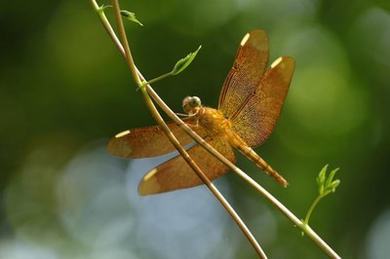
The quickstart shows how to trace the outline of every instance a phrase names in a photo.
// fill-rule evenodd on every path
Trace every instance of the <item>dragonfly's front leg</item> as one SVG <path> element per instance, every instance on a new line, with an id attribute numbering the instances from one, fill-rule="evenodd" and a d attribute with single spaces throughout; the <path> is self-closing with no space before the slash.
<path id="1" fill-rule="evenodd" d="M 195 116 L 199 114 L 198 113 L 190 114 L 180 113 L 176 113 L 176 115 L 186 118 L 192 119 L 191 118 L 195 118 L 194 122 L 193 124 L 191 119 L 191 123 L 190 121 L 186 121 L 185 123 L 192 128 L 195 127 L 193 128 L 198 128 L 199 126 L 199 118 Z"/>
<path id="2" fill-rule="evenodd" d="M 184 117 L 183 120 L 183 122 L 191 128 L 191 129 L 199 134 L 199 132 L 204 132 L 204 130 L 200 124 L 199 121 L 199 113 L 198 111 L 195 113 L 190 114 L 182 113 L 176 113 L 176 115 Z"/>
<path id="3" fill-rule="evenodd" d="M 190 128 L 194 129 L 198 129 L 199 127 L 199 119 L 197 118 L 193 121 L 195 122 L 186 122 L 186 123 Z"/>
<path id="4" fill-rule="evenodd" d="M 183 113 L 175 113 L 177 116 L 187 118 L 187 117 L 191 117 L 191 115 Z"/>

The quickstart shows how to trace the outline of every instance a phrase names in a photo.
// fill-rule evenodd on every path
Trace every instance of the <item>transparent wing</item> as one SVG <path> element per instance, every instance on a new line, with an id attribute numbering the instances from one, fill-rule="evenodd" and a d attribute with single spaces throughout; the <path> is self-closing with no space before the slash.
<path id="1" fill-rule="evenodd" d="M 148 172 L 140 182 L 138 190 L 141 195 L 147 195 L 159 193 L 196 186 L 203 183 L 197 175 L 181 156 L 176 156 Z M 226 166 L 216 158 L 207 152 L 204 148 L 198 144 L 188 150 L 188 152 L 192 159 L 197 163 L 204 173 L 208 176 L 211 181 L 225 174 L 229 170 Z M 205 140 L 228 159 L 233 162 L 235 162 L 235 155 L 229 143 L 221 139 L 209 140 Z"/>
<path id="2" fill-rule="evenodd" d="M 239 49 L 238 49 L 234 63 L 223 85 L 219 99 L 218 109 L 222 111 L 226 118 L 231 118 L 247 97 L 249 95 L 256 89 L 264 72 L 268 59 L 268 55 L 269 51 L 267 34 L 261 30 L 255 30 L 245 35 L 241 42 Z"/>
<path id="3" fill-rule="evenodd" d="M 248 97 L 246 103 L 236 117 L 232 118 L 233 128 L 240 137 L 251 147 L 262 144 L 268 137 L 271 133 L 280 114 L 285 98 L 287 94 L 294 70 L 295 63 L 292 57 L 279 57 L 271 66 L 271 68 L 266 71 L 259 84 L 256 90 L 252 95 Z"/>
<path id="4" fill-rule="evenodd" d="M 109 141 L 107 148 L 112 155 L 127 158 L 142 158 L 158 156 L 171 152 L 175 150 L 174 146 L 170 142 L 163 131 L 159 126 L 149 126 L 151 127 L 138 128 L 124 131 L 118 134 Z M 193 139 L 186 134 L 176 123 L 170 121 L 167 125 L 182 145 L 185 145 L 193 142 Z M 206 134 L 205 130 L 199 126 L 194 126 L 193 122 L 191 118 L 189 118 L 182 120 L 185 122 L 196 132 L 203 138 Z"/>

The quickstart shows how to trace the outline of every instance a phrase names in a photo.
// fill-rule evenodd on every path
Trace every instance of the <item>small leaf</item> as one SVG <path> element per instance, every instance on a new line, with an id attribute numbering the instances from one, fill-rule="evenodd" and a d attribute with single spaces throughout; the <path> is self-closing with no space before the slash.
<path id="1" fill-rule="evenodd" d="M 181 59 L 176 63 L 171 72 L 172 75 L 176 75 L 180 73 L 186 69 L 192 62 L 201 48 L 201 46 L 199 46 L 197 50 L 188 54 L 187 56 Z"/>
<path id="2" fill-rule="evenodd" d="M 326 164 L 321 170 L 317 177 L 317 184 L 319 185 L 323 185 L 325 181 L 327 168 L 328 168 L 328 164 Z"/>
<path id="3" fill-rule="evenodd" d="M 136 18 L 135 13 L 127 11 L 128 10 L 121 10 L 120 12 L 123 17 L 132 22 L 139 24 L 141 26 L 143 26 L 143 24 Z"/>
<path id="4" fill-rule="evenodd" d="M 331 184 L 336 173 L 339 169 L 340 168 L 337 168 L 335 169 L 330 172 L 325 184 L 327 186 L 331 185 Z"/>
<path id="5" fill-rule="evenodd" d="M 330 187 L 331 187 L 332 192 L 335 192 L 337 187 L 340 185 L 341 181 L 338 179 L 334 181 L 333 181 Z"/>
<path id="6" fill-rule="evenodd" d="M 326 173 L 328 166 L 328 164 L 326 164 L 321 170 L 316 179 L 318 187 L 319 194 L 322 195 L 324 191 L 324 185 L 326 178 Z"/>

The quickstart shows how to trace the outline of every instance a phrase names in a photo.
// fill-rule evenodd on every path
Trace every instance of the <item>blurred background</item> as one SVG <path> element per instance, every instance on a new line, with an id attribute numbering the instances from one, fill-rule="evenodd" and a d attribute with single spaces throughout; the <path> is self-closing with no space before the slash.
<path id="1" fill-rule="evenodd" d="M 0 12 L 0 254 L 0 259 L 105 258 L 170 258 L 256 258 L 255 253 L 238 228 L 204 186 L 151 197 L 139 197 L 136 188 L 143 174 L 169 156 L 129 161 L 118 159 L 108 155 L 105 149 L 108 138 L 125 129 L 155 124 L 133 82 L 123 60 L 104 31 L 88 1 L 20 1 L 2 1 Z M 154 0 L 121 1 L 122 8 L 134 11 L 145 26 L 141 27 L 130 23 L 126 26 L 136 63 L 148 79 L 169 71 L 177 60 L 202 43 L 203 47 L 192 65 L 176 78 L 169 78 L 153 86 L 174 111 L 180 112 L 182 98 L 188 95 L 200 95 L 205 105 L 216 107 L 220 89 L 230 67 L 240 40 L 247 31 L 257 28 L 266 29 L 270 38 L 271 61 L 283 54 L 296 58 L 296 70 L 281 117 L 274 132 L 266 143 L 255 150 L 290 181 L 290 187 L 284 190 L 240 155 L 237 163 L 299 216 L 303 217 L 310 203 L 317 193 L 315 178 L 324 164 L 341 168 L 337 176 L 342 182 L 337 192 L 324 200 L 313 214 L 311 225 L 343 258 L 388 258 L 390 250 L 390 190 L 389 186 L 390 124 L 390 3 L 385 0 L 326 1 L 316 0 L 197 0 Z M 266 201 L 233 173 L 215 182 L 250 227 L 270 258 L 326 258 L 322 252 Z"/>

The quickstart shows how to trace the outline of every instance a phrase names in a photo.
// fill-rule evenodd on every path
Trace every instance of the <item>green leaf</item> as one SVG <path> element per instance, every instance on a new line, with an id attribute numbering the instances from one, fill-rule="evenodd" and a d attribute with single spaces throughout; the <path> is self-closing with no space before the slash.
<path id="1" fill-rule="evenodd" d="M 185 57 L 176 62 L 171 72 L 169 72 L 173 75 L 176 75 L 180 73 L 186 69 L 192 62 L 201 48 L 201 44 L 196 51 L 190 53 Z"/>
<path id="2" fill-rule="evenodd" d="M 318 190 L 320 194 L 322 194 L 324 190 L 324 186 L 326 178 L 326 174 L 328 166 L 328 164 L 326 164 L 321 170 L 318 175 L 316 179 L 318 187 Z"/>
<path id="3" fill-rule="evenodd" d="M 331 185 L 330 185 L 332 192 L 335 192 L 337 187 L 338 187 L 341 182 L 338 178 L 337 180 L 333 181 Z"/>
<path id="4" fill-rule="evenodd" d="M 326 186 L 330 186 L 336 173 L 339 169 L 340 168 L 337 168 L 333 170 L 329 173 L 329 175 L 325 184 Z"/>
<path id="5" fill-rule="evenodd" d="M 321 170 L 317 177 L 317 184 L 319 185 L 323 185 L 325 181 L 327 168 L 328 168 L 328 164 L 326 164 Z"/>
<path id="6" fill-rule="evenodd" d="M 135 23 L 140 24 L 138 25 L 143 26 L 143 24 L 136 18 L 135 13 L 127 11 L 128 10 L 121 10 L 120 12 L 123 17 L 128 20 Z"/>

